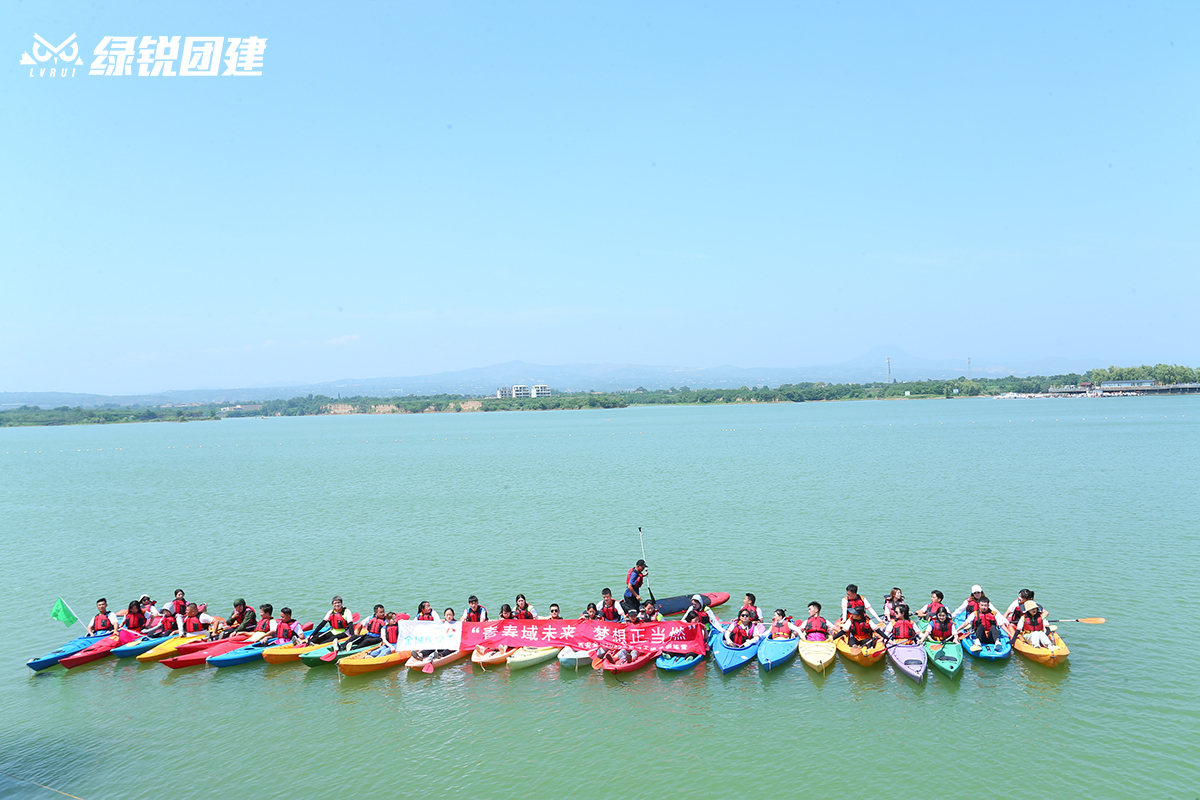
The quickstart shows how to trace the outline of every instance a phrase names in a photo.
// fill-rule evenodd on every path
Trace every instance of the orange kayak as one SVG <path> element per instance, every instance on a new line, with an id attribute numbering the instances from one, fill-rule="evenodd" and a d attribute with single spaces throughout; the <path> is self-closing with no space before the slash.
<path id="1" fill-rule="evenodd" d="M 1048 632 L 1053 644 L 1052 648 L 1035 647 L 1027 643 L 1022 634 L 1018 634 L 1012 641 L 1012 648 L 1023 656 L 1047 667 L 1055 667 L 1069 656 L 1069 650 L 1057 632 L 1058 631 Z"/>
<path id="2" fill-rule="evenodd" d="M 478 645 L 471 654 L 471 661 L 476 664 L 487 666 L 505 664 L 510 654 L 515 648 L 504 646 L 494 649 L 487 649 L 482 645 Z"/>
<path id="3" fill-rule="evenodd" d="M 842 655 L 855 662 L 865 666 L 871 666 L 882 663 L 886 649 L 881 639 L 877 636 L 869 647 L 853 647 L 847 642 L 846 637 L 839 637 L 836 641 L 836 648 Z"/>
<path id="4" fill-rule="evenodd" d="M 458 650 L 441 657 L 429 658 L 423 659 L 413 654 L 404 665 L 408 668 L 415 670 L 423 670 L 427 665 L 431 664 L 435 669 L 467 657 L 473 651 L 467 650 Z"/>
<path id="5" fill-rule="evenodd" d="M 411 651 L 396 651 L 388 654 L 372 658 L 368 653 L 361 653 L 349 656 L 337 662 L 337 667 L 343 675 L 350 676 L 363 674 L 405 664 L 411 656 Z"/>

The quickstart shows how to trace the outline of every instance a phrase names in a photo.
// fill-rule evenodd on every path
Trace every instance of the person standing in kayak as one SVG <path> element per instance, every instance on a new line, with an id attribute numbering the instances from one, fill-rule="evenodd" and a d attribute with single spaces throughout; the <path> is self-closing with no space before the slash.
<path id="1" fill-rule="evenodd" d="M 471 595 L 468 599 L 468 609 L 464 615 L 464 622 L 479 622 L 488 621 L 488 614 L 486 608 L 481 605 L 476 595 Z"/>
<path id="2" fill-rule="evenodd" d="M 99 598 L 96 603 L 97 613 L 87 627 L 87 635 L 92 635 L 98 633 L 114 633 L 120 625 L 116 613 L 108 611 L 107 598 Z"/>
<path id="3" fill-rule="evenodd" d="M 334 596 L 331 602 L 332 607 L 314 629 L 308 639 L 308 644 L 325 644 L 336 640 L 348 634 L 352 623 L 353 615 L 344 605 L 341 596 Z"/>
<path id="4" fill-rule="evenodd" d="M 922 641 L 930 640 L 943 643 L 959 641 L 948 607 L 941 606 L 930 621 L 929 627 L 923 633 L 921 637 Z"/>
<path id="5" fill-rule="evenodd" d="M 831 626 L 821 615 L 821 604 L 813 600 L 808 606 L 808 618 L 798 626 L 789 623 L 789 627 L 808 641 L 827 641 L 831 634 Z"/>
<path id="6" fill-rule="evenodd" d="M 980 601 L 984 594 L 982 587 L 978 584 L 971 586 L 971 592 L 967 599 L 957 608 L 950 615 L 955 618 L 961 614 L 969 615 L 976 612 L 978 609 Z"/>
<path id="7" fill-rule="evenodd" d="M 841 615 L 837 621 L 839 625 L 845 625 L 855 609 L 860 609 L 864 611 L 864 615 L 868 614 L 879 622 L 883 622 L 874 610 L 867 599 L 858 593 L 858 588 L 856 584 L 849 584 L 846 589 L 846 594 L 841 601 Z"/>
<path id="8" fill-rule="evenodd" d="M 521 620 L 532 620 L 537 619 L 537 612 L 533 607 L 528 604 L 524 594 L 523 593 L 516 595 L 515 602 L 514 618 Z"/>
<path id="9" fill-rule="evenodd" d="M 643 585 L 648 571 L 648 567 L 644 559 L 639 559 L 633 568 L 627 573 L 626 586 L 622 603 L 626 610 L 638 610 L 642 604 L 640 590 Z"/>
<path id="10" fill-rule="evenodd" d="M 862 606 L 852 605 L 849 609 L 851 617 L 842 626 L 844 632 L 851 647 L 871 647 L 876 639 L 878 631 L 874 624 L 867 619 L 866 612 Z"/>
<path id="11" fill-rule="evenodd" d="M 940 608 L 945 608 L 944 603 L 944 593 L 939 590 L 932 590 L 930 602 L 917 611 L 917 616 L 922 619 L 928 619 L 936 616 L 937 612 Z"/>

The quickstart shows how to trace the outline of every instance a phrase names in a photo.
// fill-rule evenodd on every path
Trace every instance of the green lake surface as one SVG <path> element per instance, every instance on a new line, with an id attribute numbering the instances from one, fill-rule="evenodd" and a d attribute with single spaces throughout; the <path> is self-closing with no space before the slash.
<path id="1" fill-rule="evenodd" d="M 1005 797 L 1028 794 L 1099 797 L 1200 797 L 1200 690 L 1192 613 L 1200 574 L 1197 481 L 1200 477 L 1200 397 L 1048 400 L 973 399 L 508 413 L 282 418 L 0 430 L 0 580 L 9 593 L 0 628 L 0 797 L 46 800 L 68 793 L 84 800 L 384 797 L 427 794 L 437 798 L 593 797 L 662 794 L 722 798 L 785 796 Z M 454 665 L 431 675 L 394 670 L 357 678 L 295 664 L 178 670 L 115 659 L 33 675 L 23 663 L 79 634 L 47 616 L 60 594 L 82 618 L 103 595 L 118 609 L 145 591 L 164 602 L 178 586 L 224 615 L 236 597 L 293 608 L 301 619 L 317 619 L 335 593 L 362 614 L 377 602 L 412 614 L 422 599 L 460 612 L 474 593 L 494 612 L 522 591 L 543 614 L 552 601 L 574 616 L 607 585 L 619 591 L 626 571 L 641 554 L 637 526 L 643 527 L 650 586 L 658 597 L 700 591 L 755 592 L 767 613 L 781 606 L 798 615 L 813 598 L 835 612 L 846 583 L 855 582 L 877 608 L 893 585 L 919 606 L 937 588 L 956 606 L 977 582 L 1005 608 L 1020 588 L 1032 587 L 1052 618 L 1106 616 L 1106 625 L 1063 624 L 1070 661 L 1052 670 L 1015 655 L 1005 663 L 968 662 L 956 680 L 933 671 L 919 687 L 883 667 L 863 668 L 840 659 L 823 678 L 797 662 L 765 675 L 756 664 L 724 677 L 709 663 L 688 674 L 658 674 L 653 667 L 621 678 L 548 666 L 516 673 Z"/>

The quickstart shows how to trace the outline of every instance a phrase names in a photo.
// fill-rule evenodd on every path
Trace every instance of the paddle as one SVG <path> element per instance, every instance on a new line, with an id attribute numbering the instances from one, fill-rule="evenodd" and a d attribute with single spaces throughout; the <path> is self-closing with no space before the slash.
<path id="1" fill-rule="evenodd" d="M 436 654 L 436 650 L 432 653 L 431 653 L 425 665 L 422 669 L 422 672 L 426 674 L 430 674 L 434 672 L 434 668 L 432 662 Z"/>
<path id="2" fill-rule="evenodd" d="M 642 536 L 642 529 L 639 525 L 638 529 L 639 531 L 639 539 L 643 555 L 643 561 L 645 561 L 646 556 L 644 546 L 644 540 Z M 652 591 L 647 582 L 646 587 L 651 599 L 657 608 L 657 602 Z"/>
<path id="3" fill-rule="evenodd" d="M 1105 618 L 1097 617 L 1091 618 L 1067 619 L 1046 620 L 1047 623 L 1076 622 L 1088 624 L 1103 624 L 1106 622 Z"/>

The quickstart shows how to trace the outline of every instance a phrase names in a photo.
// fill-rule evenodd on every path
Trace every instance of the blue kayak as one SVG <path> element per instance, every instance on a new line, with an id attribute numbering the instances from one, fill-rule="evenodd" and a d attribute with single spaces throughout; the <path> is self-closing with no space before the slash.
<path id="1" fill-rule="evenodd" d="M 143 637 L 127 644 L 113 649 L 110 653 L 119 658 L 131 657 L 140 655 L 169 640 L 177 636 L 173 635 L 161 637 Z"/>
<path id="2" fill-rule="evenodd" d="M 794 636 L 786 639 L 763 638 L 758 649 L 757 658 L 761 666 L 768 671 L 775 667 L 784 665 L 797 656 L 798 652 L 799 637 Z"/>
<path id="3" fill-rule="evenodd" d="M 703 661 L 707 654 L 697 654 L 689 653 L 683 654 L 663 653 L 656 660 L 656 667 L 668 671 L 684 671 L 693 668 Z M 712 650 L 714 636 L 719 636 L 720 632 L 714 627 L 710 626 L 706 639 L 708 649 Z"/>
<path id="4" fill-rule="evenodd" d="M 717 665 L 723 674 L 730 672 L 748 663 L 754 659 L 763 640 L 761 636 L 763 629 L 760 624 L 755 626 L 755 631 L 760 634 L 760 638 L 749 644 L 738 647 L 732 647 L 725 641 L 725 637 L 719 634 L 714 637 L 713 652 Z"/>
<path id="5" fill-rule="evenodd" d="M 263 640 L 263 641 L 244 646 L 230 651 L 211 656 L 206 659 L 207 663 L 215 667 L 222 667 L 235 665 L 263 659 L 263 653 L 267 648 L 277 646 L 276 640 Z"/>
<path id="6" fill-rule="evenodd" d="M 89 636 L 85 635 L 75 638 L 56 649 L 39 658 L 30 659 L 26 664 L 31 670 L 38 671 L 57 665 L 60 659 L 79 652 L 104 639 L 109 633 L 105 632 L 97 635 Z"/>
<path id="7" fill-rule="evenodd" d="M 1002 660 L 1010 657 L 1012 650 L 1011 640 L 1002 626 L 998 626 L 998 632 L 997 643 L 990 645 L 980 645 L 973 632 L 962 638 L 962 648 L 964 652 L 973 657 L 988 660 Z M 966 613 L 954 617 L 955 625 L 963 625 L 966 620 Z"/>

